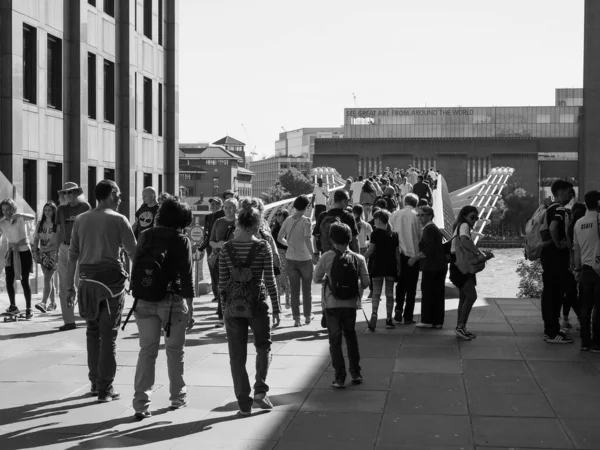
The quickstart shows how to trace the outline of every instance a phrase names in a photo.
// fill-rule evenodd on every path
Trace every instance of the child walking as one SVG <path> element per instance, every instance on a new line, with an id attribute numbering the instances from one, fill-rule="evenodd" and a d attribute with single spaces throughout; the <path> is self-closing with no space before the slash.
<path id="1" fill-rule="evenodd" d="M 371 235 L 369 247 L 365 255 L 366 258 L 374 261 L 370 265 L 373 288 L 372 305 L 372 313 L 369 325 L 369 330 L 374 331 L 376 327 L 379 304 L 385 282 L 386 308 L 386 329 L 393 329 L 395 327 L 392 317 L 394 306 L 394 283 L 400 274 L 401 260 L 398 234 L 392 231 L 388 224 L 392 215 L 385 209 L 381 209 L 374 213 L 374 217 L 375 229 Z"/>
<path id="2" fill-rule="evenodd" d="M 359 290 L 369 285 L 369 278 L 364 257 L 348 249 L 352 236 L 349 225 L 336 223 L 331 225 L 329 236 L 335 248 L 323 254 L 315 269 L 313 279 L 315 283 L 323 284 L 323 293 L 322 300 L 328 329 L 331 360 L 335 373 L 332 383 L 333 388 L 344 388 L 347 374 L 342 348 L 342 334 L 345 338 L 349 362 L 349 371 L 353 383 L 358 384 L 362 382 L 359 348 L 355 327 L 356 321 L 356 312 L 360 307 Z"/>

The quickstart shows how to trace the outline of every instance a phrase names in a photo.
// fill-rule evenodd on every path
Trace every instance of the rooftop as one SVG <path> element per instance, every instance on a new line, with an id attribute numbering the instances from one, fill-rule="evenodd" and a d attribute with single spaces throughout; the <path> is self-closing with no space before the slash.
<path id="1" fill-rule="evenodd" d="M 232 137 L 228 136 L 222 138 L 217 141 L 213 142 L 214 145 L 228 145 L 245 146 L 246 144 Z"/>

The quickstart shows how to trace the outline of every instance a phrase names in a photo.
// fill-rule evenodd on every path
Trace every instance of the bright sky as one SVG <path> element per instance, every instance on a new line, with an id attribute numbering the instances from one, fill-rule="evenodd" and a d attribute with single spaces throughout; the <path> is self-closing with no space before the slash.
<path id="1" fill-rule="evenodd" d="M 353 92 L 359 107 L 498 106 L 554 105 L 554 88 L 583 87 L 583 0 L 376 0 L 306 0 L 299 2 L 284 0 L 178 0 L 180 4 L 180 79 L 179 94 L 180 142 L 212 142 L 228 134 L 246 143 L 248 152 L 255 146 L 259 156 L 272 156 L 282 125 L 287 131 L 304 127 L 333 127 L 343 125 L 343 109 L 354 107 Z"/>

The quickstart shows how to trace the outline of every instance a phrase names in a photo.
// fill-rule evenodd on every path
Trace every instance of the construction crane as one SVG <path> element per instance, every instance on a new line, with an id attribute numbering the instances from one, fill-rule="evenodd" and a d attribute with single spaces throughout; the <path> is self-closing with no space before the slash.
<path id="1" fill-rule="evenodd" d="M 355 108 L 358 108 L 357 98 L 354 92 L 353 94 L 352 92 L 353 100 Z"/>

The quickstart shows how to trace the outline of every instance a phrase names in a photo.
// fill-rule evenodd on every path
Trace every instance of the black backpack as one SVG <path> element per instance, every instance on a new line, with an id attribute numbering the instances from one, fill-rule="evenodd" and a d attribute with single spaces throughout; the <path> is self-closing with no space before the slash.
<path id="1" fill-rule="evenodd" d="M 319 233 L 320 233 L 319 240 L 319 250 L 324 253 L 325 252 L 334 249 L 333 244 L 329 236 L 329 232 L 331 227 L 334 223 L 341 223 L 340 217 L 329 213 L 326 213 L 322 220 L 320 224 Z"/>
<path id="2" fill-rule="evenodd" d="M 145 233 L 146 239 L 133 264 L 130 286 L 134 299 L 140 299 L 151 302 L 158 302 L 164 299 L 169 292 L 173 292 L 174 276 L 173 271 L 169 269 L 167 262 L 169 244 L 172 242 L 172 239 L 155 239 L 153 231 L 149 230 Z"/>
<path id="3" fill-rule="evenodd" d="M 343 300 L 353 300 L 359 295 L 359 279 L 358 260 L 355 254 L 347 250 L 344 252 L 335 251 L 335 255 L 330 272 L 329 285 L 331 293 L 336 299 Z"/>

